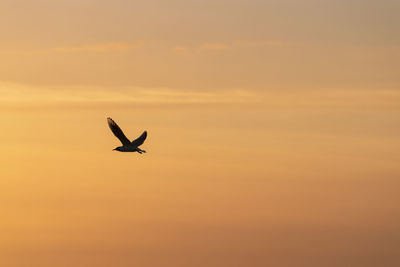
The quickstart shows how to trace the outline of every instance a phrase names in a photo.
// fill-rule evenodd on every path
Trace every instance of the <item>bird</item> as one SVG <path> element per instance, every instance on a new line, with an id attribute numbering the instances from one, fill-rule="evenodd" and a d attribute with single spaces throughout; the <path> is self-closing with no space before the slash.
<path id="1" fill-rule="evenodd" d="M 147 131 L 145 131 L 136 139 L 131 142 L 125 135 L 121 129 L 115 122 L 112 118 L 108 117 L 107 119 L 108 125 L 111 130 L 116 137 L 121 141 L 122 145 L 122 146 L 117 147 L 113 150 L 121 152 L 137 152 L 141 154 L 146 152 L 146 151 L 139 148 L 144 142 L 147 137 Z"/>

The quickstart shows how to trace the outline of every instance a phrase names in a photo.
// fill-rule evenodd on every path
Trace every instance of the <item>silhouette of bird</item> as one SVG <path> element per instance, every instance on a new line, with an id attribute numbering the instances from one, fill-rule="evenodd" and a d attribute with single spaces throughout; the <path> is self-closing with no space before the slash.
<path id="1" fill-rule="evenodd" d="M 116 147 L 114 150 L 122 152 L 137 152 L 141 154 L 146 152 L 146 151 L 139 148 L 144 142 L 147 136 L 147 131 L 145 131 L 136 139 L 131 142 L 125 135 L 121 129 L 114 121 L 114 120 L 108 117 L 107 120 L 109 127 L 115 136 L 121 141 L 122 145 L 123 146 Z"/>

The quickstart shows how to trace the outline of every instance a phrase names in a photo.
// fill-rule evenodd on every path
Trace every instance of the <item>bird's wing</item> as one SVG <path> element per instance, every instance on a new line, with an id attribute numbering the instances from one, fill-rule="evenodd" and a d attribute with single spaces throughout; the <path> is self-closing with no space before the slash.
<path id="1" fill-rule="evenodd" d="M 109 127 L 115 136 L 120 140 L 123 145 L 128 145 L 131 143 L 120 128 L 111 118 L 107 118 L 107 120 Z"/>
<path id="2" fill-rule="evenodd" d="M 133 140 L 131 144 L 137 147 L 143 144 L 147 136 L 147 131 L 144 131 L 141 136 L 134 140 Z"/>

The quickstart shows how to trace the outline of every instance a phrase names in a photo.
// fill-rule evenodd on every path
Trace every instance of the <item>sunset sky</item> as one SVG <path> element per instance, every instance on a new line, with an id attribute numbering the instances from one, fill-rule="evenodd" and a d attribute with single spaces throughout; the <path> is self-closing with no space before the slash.
<path id="1" fill-rule="evenodd" d="M 0 267 L 131 267 L 322 267 L 400 267 L 400 194 L 400 2 L 393 0 L 201 0 L 171 1 L 37 0 L 0 0 L 0 117 L 2 125 L 0 133 Z M 120 144 L 108 128 L 106 119 L 111 116 L 132 140 L 146 130 L 150 135 L 142 147 L 148 154 L 120 153 L 111 150 Z"/>

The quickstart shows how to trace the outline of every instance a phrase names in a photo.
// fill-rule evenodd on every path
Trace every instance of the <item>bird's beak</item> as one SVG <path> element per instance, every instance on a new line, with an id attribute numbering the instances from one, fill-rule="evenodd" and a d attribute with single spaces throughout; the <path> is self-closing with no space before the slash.
<path id="1" fill-rule="evenodd" d="M 117 150 L 115 149 L 117 148 L 113 149 L 113 151 Z"/>

